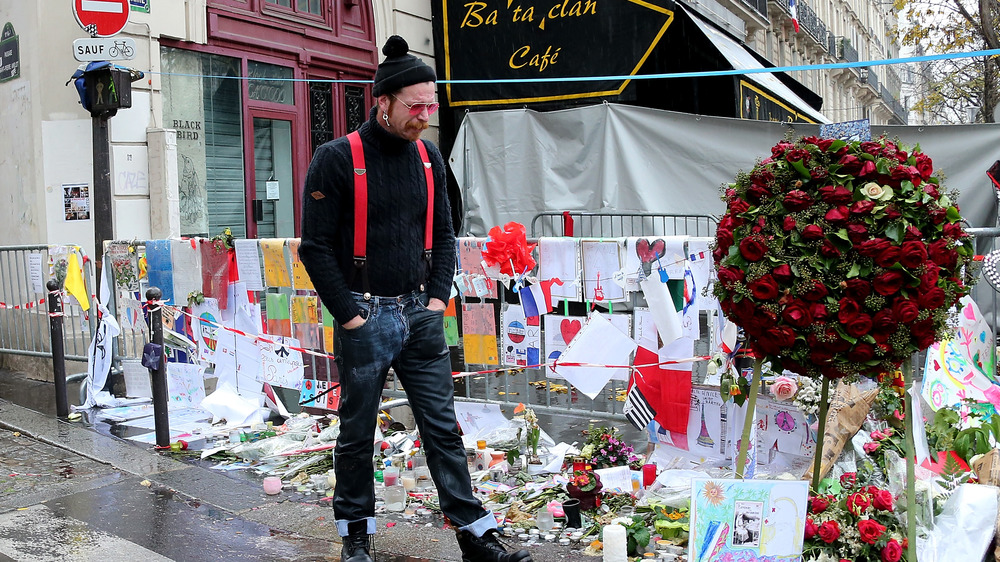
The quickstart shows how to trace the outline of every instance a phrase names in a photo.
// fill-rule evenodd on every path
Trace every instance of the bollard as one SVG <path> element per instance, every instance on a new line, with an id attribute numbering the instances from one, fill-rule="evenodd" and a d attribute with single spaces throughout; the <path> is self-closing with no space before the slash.
<path id="1" fill-rule="evenodd" d="M 61 294 L 58 283 L 54 280 L 49 280 L 46 285 L 48 290 L 48 300 L 51 346 L 56 397 L 56 411 L 58 417 L 64 418 L 69 415 L 65 361 L 65 350 L 63 336 L 63 316 L 61 298 Z"/>
<path id="2" fill-rule="evenodd" d="M 168 411 L 168 396 L 166 372 L 166 353 L 163 347 L 163 330 L 161 306 L 158 301 L 162 298 L 162 291 L 156 287 L 150 287 L 146 293 L 147 305 L 149 309 L 151 329 L 151 343 L 158 345 L 163 352 L 156 369 L 149 369 L 152 378 L 151 383 L 156 443 L 158 447 L 170 447 L 170 437 Z"/>

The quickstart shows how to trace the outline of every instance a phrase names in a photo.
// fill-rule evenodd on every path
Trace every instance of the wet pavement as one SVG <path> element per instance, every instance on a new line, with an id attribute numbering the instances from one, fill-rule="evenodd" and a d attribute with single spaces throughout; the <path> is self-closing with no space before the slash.
<path id="1" fill-rule="evenodd" d="M 53 385 L 0 370 L 0 487 L 0 560 L 137 560 L 339 560 L 340 545 L 329 500 L 287 491 L 271 497 L 263 494 L 260 476 L 246 470 L 220 471 L 210 469 L 214 462 L 161 453 L 122 438 L 131 430 L 88 419 L 73 423 L 55 419 Z M 458 561 L 461 557 L 453 531 L 445 527 L 440 515 L 418 517 L 379 513 L 376 546 L 379 560 L 391 562 Z M 582 416 L 539 414 L 540 421 L 557 441 L 583 442 L 588 420 Z M 541 562 L 583 559 L 579 550 L 543 543 L 529 547 L 535 561 Z M 78 389 L 70 388 L 70 403 L 77 403 Z"/>

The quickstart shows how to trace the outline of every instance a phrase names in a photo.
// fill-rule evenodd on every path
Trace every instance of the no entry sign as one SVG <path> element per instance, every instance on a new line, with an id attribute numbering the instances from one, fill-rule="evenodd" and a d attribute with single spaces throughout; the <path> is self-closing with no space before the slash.
<path id="1" fill-rule="evenodd" d="M 73 0 L 73 8 L 75 17 L 83 29 L 95 36 L 102 37 L 114 36 L 122 30 L 128 22 L 130 11 L 128 0 Z"/>

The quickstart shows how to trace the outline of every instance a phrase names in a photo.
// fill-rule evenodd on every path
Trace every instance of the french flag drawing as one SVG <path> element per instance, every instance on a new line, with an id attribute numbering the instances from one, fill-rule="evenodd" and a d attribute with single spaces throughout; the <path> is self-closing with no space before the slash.
<path id="1" fill-rule="evenodd" d="M 797 5 L 796 0 L 789 0 L 789 9 L 791 16 L 792 21 L 795 32 L 798 33 L 800 28 L 799 27 L 799 23 L 797 17 Z"/>
<path id="2" fill-rule="evenodd" d="M 552 311 L 552 306 L 551 287 L 553 284 L 562 285 L 562 281 L 558 278 L 554 278 L 546 281 L 541 281 L 532 285 L 524 287 L 518 291 L 526 319 L 527 318 L 537 317 Z"/>

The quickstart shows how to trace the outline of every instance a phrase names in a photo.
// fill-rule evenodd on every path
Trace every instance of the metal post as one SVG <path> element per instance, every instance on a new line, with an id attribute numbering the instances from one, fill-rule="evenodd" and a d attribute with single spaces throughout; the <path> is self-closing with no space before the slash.
<path id="1" fill-rule="evenodd" d="M 65 361 L 65 352 L 63 334 L 63 315 L 59 287 L 58 283 L 54 280 L 49 280 L 46 285 L 48 290 L 48 303 L 51 346 L 55 387 L 57 416 L 63 418 L 69 415 Z"/>
<path id="2" fill-rule="evenodd" d="M 92 117 L 93 133 L 93 157 L 94 185 L 93 198 L 94 206 L 92 216 L 94 226 L 95 254 L 94 258 L 95 268 L 95 277 L 98 281 L 97 287 L 99 291 L 101 276 L 103 272 L 103 253 L 105 241 L 114 239 L 114 224 L 111 181 L 109 133 L 108 117 L 103 115 Z"/>
<path id="3" fill-rule="evenodd" d="M 158 447 L 170 447 L 170 437 L 168 411 L 168 396 L 166 372 L 166 354 L 163 345 L 163 329 L 161 304 L 150 304 L 149 308 L 151 328 L 151 343 L 158 345 L 163 352 L 157 369 L 150 371 L 152 379 L 151 384 L 156 442 Z M 163 295 L 158 287 L 150 287 L 146 293 L 147 303 L 158 303 Z"/>

